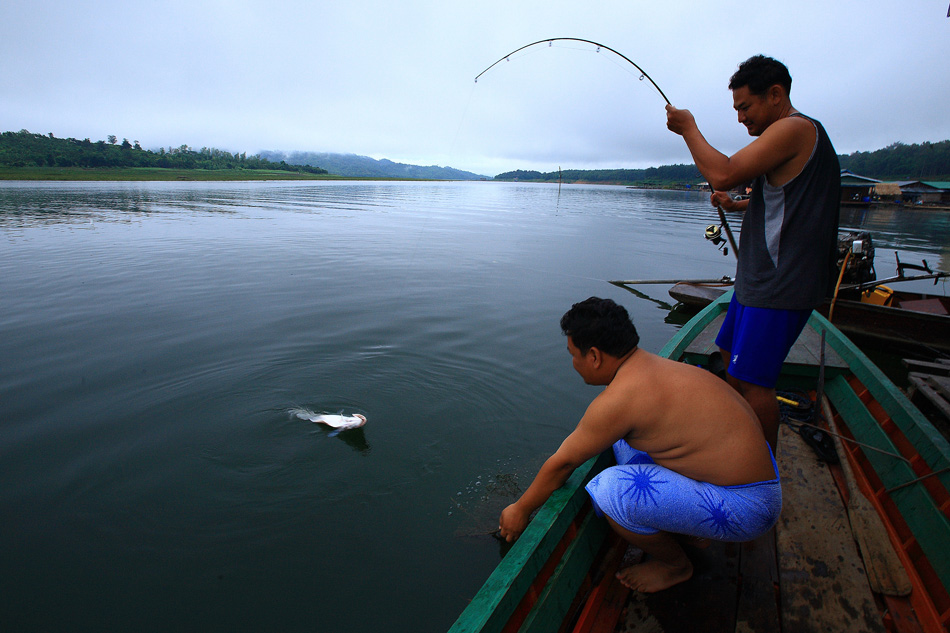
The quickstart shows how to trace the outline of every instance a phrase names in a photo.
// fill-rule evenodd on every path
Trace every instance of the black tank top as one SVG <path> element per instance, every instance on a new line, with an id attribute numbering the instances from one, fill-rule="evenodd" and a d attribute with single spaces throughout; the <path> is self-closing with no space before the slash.
<path id="1" fill-rule="evenodd" d="M 736 299 L 744 306 L 784 309 L 810 309 L 819 305 L 833 290 L 837 253 L 837 235 L 840 199 L 840 169 L 836 153 L 826 132 L 819 122 L 797 112 L 791 116 L 799 116 L 812 122 L 816 129 L 816 141 L 811 155 L 800 173 L 781 187 L 772 187 L 763 174 L 755 180 L 749 204 L 742 220 L 735 288 Z"/>

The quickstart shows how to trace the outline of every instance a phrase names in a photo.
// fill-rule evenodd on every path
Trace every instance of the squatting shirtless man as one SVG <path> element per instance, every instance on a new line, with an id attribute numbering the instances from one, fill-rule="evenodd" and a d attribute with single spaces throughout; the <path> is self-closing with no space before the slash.
<path id="1" fill-rule="evenodd" d="M 592 297 L 573 306 L 560 321 L 575 370 L 588 384 L 607 386 L 590 405 L 575 429 L 545 463 L 522 497 L 503 511 L 499 520 L 500 534 L 510 542 L 520 537 L 532 514 L 586 460 L 612 447 L 618 463 L 596 476 L 586 487 L 596 509 L 624 539 L 648 554 L 648 560 L 617 573 L 627 587 L 644 592 L 659 591 L 692 577 L 692 565 L 673 534 L 728 541 L 748 541 L 767 531 L 776 522 L 782 505 L 776 463 L 750 405 L 726 383 L 704 369 L 662 358 L 637 347 L 640 338 L 625 309 L 611 300 Z"/>

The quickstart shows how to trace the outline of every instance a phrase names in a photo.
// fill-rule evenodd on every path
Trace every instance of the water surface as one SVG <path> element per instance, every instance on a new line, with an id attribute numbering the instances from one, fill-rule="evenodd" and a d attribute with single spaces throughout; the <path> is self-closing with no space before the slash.
<path id="1" fill-rule="evenodd" d="M 488 183 L 259 182 L 253 183 L 0 183 L 0 460 L 5 474 L 0 499 L 0 616 L 7 630 L 400 631 L 445 630 L 499 560 L 499 546 L 483 533 L 494 527 L 496 512 L 568 433 L 597 391 L 574 375 L 557 320 L 572 303 L 592 295 L 611 297 L 629 308 L 647 350 L 657 351 L 684 320 L 670 309 L 667 286 L 644 286 L 645 299 L 608 284 L 608 279 L 717 277 L 734 274 L 734 261 L 703 239 L 703 229 L 717 218 L 703 194 L 577 186 Z M 847 212 L 841 223 L 874 231 L 881 277 L 893 273 L 887 248 L 947 269 L 950 215 L 912 210 Z M 321 412 L 364 413 L 367 426 L 339 434 L 290 415 L 298 406 Z"/>

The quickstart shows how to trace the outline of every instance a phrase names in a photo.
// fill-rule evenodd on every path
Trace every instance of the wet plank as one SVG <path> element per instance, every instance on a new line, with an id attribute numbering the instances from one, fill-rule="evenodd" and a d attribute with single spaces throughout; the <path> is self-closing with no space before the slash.
<path id="1" fill-rule="evenodd" d="M 700 550 L 689 546 L 687 553 L 694 566 L 694 575 L 690 580 L 655 594 L 644 594 L 632 592 L 625 616 L 616 630 L 623 633 L 694 633 L 699 630 L 709 633 L 733 633 L 735 629 L 740 543 L 713 542 L 708 548 Z"/>
<path id="2" fill-rule="evenodd" d="M 718 352 L 719 349 L 715 342 L 716 337 L 720 329 L 725 318 L 725 313 L 722 313 L 709 323 L 692 341 L 687 348 L 687 353 L 691 353 L 706 356 L 714 352 Z"/>
<path id="3" fill-rule="evenodd" d="M 778 460 L 783 487 L 783 511 L 776 528 L 783 633 L 813 632 L 818 631 L 884 633 L 885 629 L 869 585 L 864 567 L 856 548 L 845 508 L 829 471 L 817 458 L 798 435 L 784 425 L 780 429 Z"/>
<path id="4" fill-rule="evenodd" d="M 735 633 L 757 633 L 780 630 L 779 608 L 777 591 L 778 577 L 776 555 L 775 530 L 771 530 L 760 538 L 741 545 L 740 560 L 740 586 L 735 629 Z"/>

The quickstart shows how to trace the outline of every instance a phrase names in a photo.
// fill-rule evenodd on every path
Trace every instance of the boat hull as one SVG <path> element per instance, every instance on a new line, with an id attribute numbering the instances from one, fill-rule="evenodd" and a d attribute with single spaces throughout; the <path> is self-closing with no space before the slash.
<path id="1" fill-rule="evenodd" d="M 834 324 L 846 334 L 858 337 L 874 339 L 901 346 L 923 347 L 937 350 L 950 351 L 950 298 L 934 295 L 895 292 L 896 306 L 887 306 L 846 299 L 840 299 L 832 304 L 828 301 L 817 310 L 827 318 L 830 312 Z"/>
<path id="2" fill-rule="evenodd" d="M 928 348 L 940 351 L 950 351 L 950 298 L 944 296 L 894 291 L 892 300 L 894 305 L 888 306 L 841 298 L 833 303 L 827 301 L 817 309 L 826 318 L 830 315 L 835 326 L 849 336 L 895 344 L 903 347 Z M 727 292 L 729 288 L 721 285 L 695 284 L 680 282 L 669 289 L 670 296 L 686 307 L 698 310 L 704 308 Z"/>
<path id="3" fill-rule="evenodd" d="M 715 543 L 703 555 L 722 558 L 715 576 L 697 572 L 691 580 L 666 591 L 626 602 L 627 591 L 613 577 L 621 556 L 603 519 L 593 515 L 583 484 L 612 461 L 607 453 L 584 464 L 543 506 L 453 626 L 452 632 L 553 631 L 615 631 L 621 612 L 627 613 L 626 630 L 638 630 L 629 618 L 644 618 L 643 625 L 663 620 L 663 630 L 752 631 L 795 630 L 849 630 L 884 631 L 884 618 L 875 605 L 885 604 L 892 622 L 906 618 L 911 627 L 893 626 L 892 630 L 938 633 L 950 627 L 950 483 L 950 445 L 895 385 L 840 331 L 815 312 L 783 366 L 781 387 L 808 392 L 816 387 L 826 395 L 828 410 L 847 445 L 843 458 L 853 470 L 861 491 L 875 508 L 871 513 L 886 524 L 885 545 L 894 549 L 910 584 L 909 595 L 871 595 L 866 572 L 857 551 L 842 565 L 841 547 L 855 547 L 848 514 L 833 482 L 821 496 L 838 510 L 837 518 L 819 525 L 811 504 L 816 492 L 796 480 L 805 506 L 795 507 L 790 493 L 773 540 L 728 547 Z M 709 304 L 678 331 L 658 354 L 674 360 L 704 365 L 716 353 L 714 337 L 732 293 Z M 807 466 L 831 482 L 830 468 L 820 462 L 785 424 L 777 458 L 783 479 L 801 478 Z M 816 535 L 827 541 L 830 530 L 848 530 L 821 560 Z M 839 591 L 845 579 L 834 574 L 848 574 L 850 586 L 865 595 L 860 604 Z M 818 578 L 803 575 L 803 560 L 828 577 L 830 588 L 822 589 Z M 805 534 L 795 541 L 790 528 L 794 515 L 801 516 Z M 699 606 L 700 596 L 718 592 L 715 605 Z M 794 452 L 785 449 L 794 441 L 801 444 Z"/>

